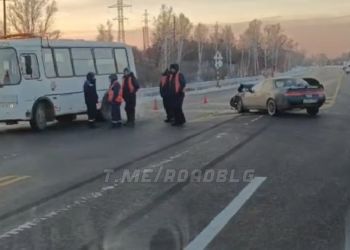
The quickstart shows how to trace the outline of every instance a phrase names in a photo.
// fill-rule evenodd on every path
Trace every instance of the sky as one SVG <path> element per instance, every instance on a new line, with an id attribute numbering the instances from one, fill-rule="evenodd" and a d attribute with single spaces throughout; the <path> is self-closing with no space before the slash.
<path id="1" fill-rule="evenodd" d="M 176 14 L 182 12 L 191 19 L 192 23 L 199 23 L 212 24 L 216 22 L 222 23 L 231 23 L 246 22 L 255 19 L 278 17 L 278 20 L 289 19 L 309 19 L 321 17 L 333 17 L 350 15 L 350 0 L 124 0 L 125 4 L 130 4 L 132 7 L 125 9 L 125 15 L 128 19 L 125 24 L 126 30 L 133 30 L 142 27 L 143 23 L 143 14 L 146 8 L 150 14 L 151 25 L 154 18 L 158 13 L 162 4 L 173 7 Z M 107 7 L 117 2 L 115 0 L 57 0 L 59 11 L 56 16 L 55 21 L 55 28 L 61 30 L 64 38 L 70 38 L 93 39 L 96 37 L 96 30 L 98 25 L 116 17 L 116 9 L 110 9 Z M 133 43 L 141 43 L 141 36 L 134 33 Z"/>
<path id="2" fill-rule="evenodd" d="M 131 3 L 132 7 L 125 10 L 125 15 L 129 18 L 126 22 L 126 28 L 133 29 L 142 26 L 143 12 L 147 8 L 151 16 L 156 16 L 162 4 L 172 6 L 177 13 L 181 12 L 190 17 L 193 22 L 214 23 L 217 21 L 221 23 L 228 23 L 246 21 L 256 18 L 261 18 L 277 16 L 282 16 L 288 18 L 298 18 L 322 16 L 340 16 L 350 14 L 350 0 L 214 0 L 133 0 L 125 0 L 126 5 Z M 57 20 L 56 25 L 64 31 L 79 30 L 88 30 L 95 29 L 97 24 L 105 22 L 105 20 L 114 18 L 117 10 L 106 8 L 117 1 L 110 0 L 57 0 L 60 12 L 57 16 Z"/>

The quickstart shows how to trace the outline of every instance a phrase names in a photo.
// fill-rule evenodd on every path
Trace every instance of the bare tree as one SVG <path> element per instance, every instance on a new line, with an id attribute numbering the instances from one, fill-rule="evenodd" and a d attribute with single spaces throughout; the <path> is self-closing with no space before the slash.
<path id="1" fill-rule="evenodd" d="M 177 61 L 180 65 L 182 61 L 183 52 L 184 48 L 184 42 L 189 39 L 193 26 L 190 20 L 182 13 L 176 18 L 176 33 L 177 53 Z"/>
<path id="2" fill-rule="evenodd" d="M 235 42 L 235 39 L 233 31 L 231 26 L 230 25 L 226 25 L 222 30 L 222 37 L 225 48 L 225 52 L 226 62 L 229 68 L 229 75 L 233 74 L 232 73 L 232 50 L 234 46 Z"/>
<path id="3" fill-rule="evenodd" d="M 197 80 L 201 80 L 202 74 L 202 67 L 204 44 L 207 41 L 208 37 L 209 30 L 207 26 L 203 24 L 199 23 L 195 28 L 193 37 L 194 39 L 197 43 L 198 49 L 197 48 L 198 54 L 198 63 Z"/>
<path id="4" fill-rule="evenodd" d="M 286 71 L 288 71 L 294 64 L 293 62 L 294 58 L 298 53 L 298 43 L 296 43 L 293 39 L 289 38 L 288 38 L 282 49 L 283 49 L 284 53 L 284 66 L 283 70 Z"/>
<path id="5" fill-rule="evenodd" d="M 101 24 L 97 27 L 98 33 L 96 40 L 99 41 L 112 42 L 114 40 L 113 31 L 113 26 L 112 22 L 108 20 L 106 24 L 106 26 L 102 24 Z"/>
<path id="6" fill-rule="evenodd" d="M 159 14 L 154 21 L 153 42 L 154 45 L 157 46 L 160 51 L 158 60 L 158 64 L 162 70 L 168 67 L 170 58 L 171 50 L 170 42 L 172 37 L 173 22 L 174 16 L 173 9 L 170 7 L 165 6 L 167 5 L 162 5 L 161 9 Z"/>
<path id="7" fill-rule="evenodd" d="M 9 7 L 9 14 L 8 19 L 12 28 L 18 33 L 26 33 L 35 35 L 46 36 L 50 38 L 57 39 L 60 35 L 60 30 L 53 30 L 54 17 L 58 10 L 57 4 L 55 0 L 14 0 L 12 4 Z"/>
<path id="8" fill-rule="evenodd" d="M 247 76 L 249 68 L 249 59 L 250 57 L 247 52 L 247 57 L 245 52 L 249 49 L 247 40 L 248 40 L 245 34 L 241 34 L 240 37 L 238 44 L 238 47 L 241 52 L 240 65 L 240 76 L 243 77 Z"/>
<path id="9" fill-rule="evenodd" d="M 218 23 L 216 23 L 214 27 L 214 30 L 211 36 L 210 37 L 211 42 L 214 44 L 215 48 L 215 50 L 218 50 L 219 49 L 220 37 L 220 27 Z"/>
<path id="10" fill-rule="evenodd" d="M 280 57 L 280 52 L 285 43 L 288 41 L 288 37 L 284 34 L 280 25 L 281 24 L 271 24 L 273 25 L 268 25 L 264 28 L 265 54 L 266 65 L 264 66 L 267 68 L 271 67 L 277 69 L 279 63 Z"/>
<path id="11" fill-rule="evenodd" d="M 250 58 L 252 55 L 253 59 L 253 71 L 254 75 L 258 74 L 260 69 L 259 60 L 259 49 L 261 45 L 262 32 L 261 31 L 262 26 L 262 22 L 258 20 L 253 20 L 253 21 L 249 23 L 249 27 L 248 28 L 245 32 L 244 34 L 247 40 L 249 46 L 248 55 L 249 53 L 248 60 L 250 65 Z M 247 66 L 250 67 L 250 66 L 251 65 Z"/>

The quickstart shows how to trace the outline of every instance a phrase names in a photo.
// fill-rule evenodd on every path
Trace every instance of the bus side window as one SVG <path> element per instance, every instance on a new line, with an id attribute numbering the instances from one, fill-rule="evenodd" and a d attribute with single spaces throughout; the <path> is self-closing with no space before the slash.
<path id="1" fill-rule="evenodd" d="M 58 76 L 56 74 L 54 63 L 52 50 L 46 48 L 42 50 L 43 52 L 44 69 L 45 69 L 46 76 L 50 78 Z"/>
<path id="2" fill-rule="evenodd" d="M 22 54 L 21 57 L 20 61 L 21 63 L 21 69 L 23 77 L 28 80 L 35 79 L 39 79 L 40 77 L 39 67 L 37 58 L 35 54 Z"/>
<path id="3" fill-rule="evenodd" d="M 94 51 L 95 59 L 96 61 L 97 73 L 101 75 L 116 73 L 117 72 L 115 62 L 113 56 L 112 49 L 110 48 L 95 48 Z"/>
<path id="4" fill-rule="evenodd" d="M 55 60 L 57 67 L 57 72 L 59 77 L 72 77 L 73 75 L 73 69 L 71 61 L 69 49 L 63 48 L 55 48 L 54 51 Z"/>
<path id="5" fill-rule="evenodd" d="M 129 61 L 128 61 L 126 49 L 122 48 L 116 48 L 115 50 L 114 48 L 115 59 L 117 63 L 117 67 L 118 73 L 123 73 L 123 71 L 125 68 L 129 68 Z"/>
<path id="6" fill-rule="evenodd" d="M 73 64 L 75 71 L 75 75 L 78 76 L 85 76 L 88 72 L 92 72 L 96 73 L 92 51 L 90 48 L 73 48 L 71 49 L 72 53 L 72 56 Z"/>

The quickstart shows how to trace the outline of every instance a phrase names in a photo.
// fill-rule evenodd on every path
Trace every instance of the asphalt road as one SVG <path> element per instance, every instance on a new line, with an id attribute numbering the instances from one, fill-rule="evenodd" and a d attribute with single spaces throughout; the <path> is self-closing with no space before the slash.
<path id="1" fill-rule="evenodd" d="M 154 103 L 144 104 L 139 107 L 138 123 L 135 129 L 109 130 L 107 124 L 100 124 L 98 130 L 88 130 L 83 119 L 69 125 L 54 124 L 44 133 L 34 133 L 25 125 L 0 128 L 0 249 L 203 249 L 289 249 L 350 250 L 350 151 L 350 134 L 347 128 L 350 121 L 348 110 L 350 103 L 350 79 L 337 68 L 321 68 L 308 71 L 301 74 L 318 76 L 325 85 L 329 98 L 319 117 L 311 118 L 304 112 L 293 112 L 274 118 L 258 113 L 238 115 L 227 106 L 232 91 L 221 91 L 207 94 L 208 104 L 203 103 L 204 95 L 189 96 L 186 100 L 185 108 L 189 123 L 183 128 L 174 128 L 162 123 L 162 110 L 152 110 Z M 132 183 L 123 182 L 124 176 L 135 173 Z M 209 178 L 213 174 L 224 173 L 225 179 Z"/>

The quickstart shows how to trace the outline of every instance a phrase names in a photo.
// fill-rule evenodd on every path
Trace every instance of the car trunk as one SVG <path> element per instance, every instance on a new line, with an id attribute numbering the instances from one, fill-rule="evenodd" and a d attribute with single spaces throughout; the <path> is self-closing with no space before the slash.
<path id="1" fill-rule="evenodd" d="M 323 85 L 321 85 L 319 81 L 313 78 L 304 78 L 304 79 L 309 85 L 309 87 L 299 88 L 295 88 L 287 89 L 285 95 L 287 98 L 288 102 L 292 105 L 312 104 L 323 103 L 325 100 L 325 93 Z"/>

